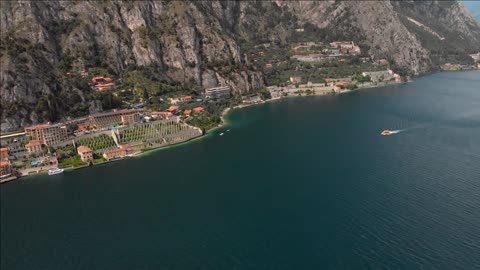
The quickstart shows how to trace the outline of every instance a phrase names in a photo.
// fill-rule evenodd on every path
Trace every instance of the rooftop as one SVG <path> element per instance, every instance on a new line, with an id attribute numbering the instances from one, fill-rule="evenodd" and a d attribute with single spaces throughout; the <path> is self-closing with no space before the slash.
<path id="1" fill-rule="evenodd" d="M 80 153 L 92 152 L 92 150 L 87 146 L 82 145 L 78 147 L 77 150 Z"/>
<path id="2" fill-rule="evenodd" d="M 179 107 L 180 106 L 171 106 L 166 110 L 170 112 L 173 111 L 177 110 Z"/>
<path id="3" fill-rule="evenodd" d="M 36 146 L 41 146 L 41 142 L 38 140 L 33 140 L 29 141 L 25 146 L 27 147 Z"/>
<path id="4" fill-rule="evenodd" d="M 122 109 L 124 110 L 116 110 L 109 112 L 97 113 L 89 116 L 92 117 L 97 117 L 113 115 L 119 114 L 134 113 L 142 111 L 140 110 L 134 110 L 136 109 L 131 110 L 127 109 Z"/>
<path id="5" fill-rule="evenodd" d="M 192 110 L 195 112 L 201 112 L 205 109 L 202 107 L 196 107 Z"/>
<path id="6" fill-rule="evenodd" d="M 10 165 L 10 161 L 6 160 L 7 161 L 0 161 L 0 166 L 3 166 Z"/>

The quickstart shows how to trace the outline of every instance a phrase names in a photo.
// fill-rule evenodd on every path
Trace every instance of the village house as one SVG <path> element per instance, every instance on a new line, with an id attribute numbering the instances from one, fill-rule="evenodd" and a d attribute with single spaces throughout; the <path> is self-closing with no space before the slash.
<path id="1" fill-rule="evenodd" d="M 85 162 L 93 161 L 93 152 L 88 146 L 84 146 L 82 145 L 77 148 L 77 152 L 80 156 L 81 160 Z"/>
<path id="2" fill-rule="evenodd" d="M 338 93 L 343 93 L 341 92 L 349 91 L 345 89 L 348 84 L 350 84 L 350 82 L 346 81 L 339 81 L 334 84 L 334 91 Z"/>
<path id="3" fill-rule="evenodd" d="M 42 152 L 42 143 L 38 140 L 30 140 L 25 146 L 26 151 L 27 149 L 28 154 L 34 154 Z"/>
<path id="4" fill-rule="evenodd" d="M 336 86 L 344 87 L 349 84 L 349 82 L 347 81 L 339 81 L 335 83 L 335 87 Z"/>
<path id="5" fill-rule="evenodd" d="M 3 160 L 8 159 L 8 149 L 4 147 L 3 147 L 1 148 L 0 149 L 0 160 Z"/>
<path id="6" fill-rule="evenodd" d="M 166 111 L 171 113 L 174 114 L 178 111 L 179 107 L 180 106 L 170 106 Z"/>
<path id="7" fill-rule="evenodd" d="M 184 110 L 184 112 L 183 112 L 185 116 L 190 116 L 192 112 L 192 110 Z"/>
<path id="8" fill-rule="evenodd" d="M 0 160 L 0 178 L 4 178 L 10 176 L 12 172 L 12 167 L 10 161 L 6 160 L 2 160 L 1 162 Z"/>
<path id="9" fill-rule="evenodd" d="M 200 113 L 204 111 L 204 108 L 202 107 L 195 107 L 194 109 L 193 107 L 193 112 L 198 113 Z"/>
<path id="10" fill-rule="evenodd" d="M 267 63 L 267 65 L 266 63 L 264 67 L 267 68 L 271 68 L 274 66 L 270 63 Z"/>
<path id="11" fill-rule="evenodd" d="M 94 76 L 91 80 L 91 82 L 95 84 L 96 83 L 111 82 L 113 79 L 109 77 L 99 76 L 95 77 Z"/>
<path id="12" fill-rule="evenodd" d="M 38 140 L 42 144 L 49 146 L 52 146 L 63 142 L 68 139 L 67 129 L 66 125 L 60 124 L 56 124 L 52 125 L 48 123 L 46 124 L 42 124 L 25 128 L 25 132 L 27 136 L 32 140 Z"/>
<path id="13" fill-rule="evenodd" d="M 131 147 L 127 144 L 125 145 L 121 145 L 119 148 L 111 150 L 106 151 L 103 153 L 103 157 L 107 160 L 110 160 L 124 157 L 127 155 L 131 154 L 133 151 Z"/>

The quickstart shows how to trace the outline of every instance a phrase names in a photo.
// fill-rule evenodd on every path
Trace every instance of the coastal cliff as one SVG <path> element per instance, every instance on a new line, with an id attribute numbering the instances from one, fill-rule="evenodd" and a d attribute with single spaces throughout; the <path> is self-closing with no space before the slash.
<path id="1" fill-rule="evenodd" d="M 439 65 L 449 61 L 471 62 L 467 54 L 480 50 L 480 27 L 459 2 L 375 1 L 317 2 L 313 1 L 101 1 L 14 1 L 2 3 L 0 11 L 1 33 L 0 59 L 1 107 L 1 131 L 12 131 L 33 123 L 64 120 L 72 111 L 94 106 L 96 97 L 90 87 L 81 81 L 65 75 L 71 70 L 101 67 L 119 79 L 134 71 L 143 71 L 154 82 L 173 85 L 195 86 L 200 89 L 221 85 L 230 85 L 235 95 L 250 93 L 262 88 L 265 84 L 262 70 L 257 69 L 246 56 L 244 47 L 259 42 L 287 45 L 294 29 L 307 23 L 341 37 L 346 37 L 369 46 L 369 55 L 386 57 L 395 63 L 394 68 L 409 74 L 418 74 L 438 69 Z"/>

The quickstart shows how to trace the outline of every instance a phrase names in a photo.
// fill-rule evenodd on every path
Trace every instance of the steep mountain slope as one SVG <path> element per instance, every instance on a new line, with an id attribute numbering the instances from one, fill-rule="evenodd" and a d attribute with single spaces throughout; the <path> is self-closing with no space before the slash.
<path id="1" fill-rule="evenodd" d="M 406 1 L 397 2 L 377 1 L 331 1 L 325 2 L 307 1 L 73 1 L 25 1 L 19 2 L 2 2 L 0 10 L 1 36 L 0 56 L 1 110 L 1 131 L 14 130 L 31 123 L 61 120 L 72 110 L 87 109 L 95 96 L 90 87 L 80 80 L 64 75 L 73 68 L 105 67 L 118 78 L 133 70 L 147 71 L 152 81 L 202 88 L 225 84 L 231 85 L 236 94 L 251 92 L 262 87 L 264 83 L 262 72 L 254 68 L 244 54 L 245 45 L 263 42 L 283 46 L 287 45 L 294 29 L 308 23 L 324 30 L 325 36 L 311 36 L 315 39 L 345 37 L 370 46 L 370 53 L 378 57 L 386 57 L 395 62 L 395 68 L 407 73 L 417 74 L 429 71 L 446 61 L 471 61 L 465 55 L 480 49 L 480 28 L 460 3 L 439 1 L 428 2 Z"/>

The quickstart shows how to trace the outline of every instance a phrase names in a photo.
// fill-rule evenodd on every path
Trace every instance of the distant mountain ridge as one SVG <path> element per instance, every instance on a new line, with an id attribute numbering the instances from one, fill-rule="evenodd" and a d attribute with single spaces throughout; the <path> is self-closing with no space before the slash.
<path id="1" fill-rule="evenodd" d="M 275 44 L 287 44 L 293 29 L 308 23 L 342 37 L 347 37 L 370 46 L 371 55 L 391 58 L 396 68 L 410 74 L 418 74 L 438 69 L 439 65 L 448 62 L 470 62 L 469 54 L 480 50 L 480 26 L 460 2 L 452 1 L 330 1 L 326 2 L 308 1 L 103 1 L 27 1 L 17 2 L 10 1 L 2 3 L 0 10 L 1 34 L 0 58 L 1 108 L 1 131 L 15 130 L 30 124 L 64 119 L 69 112 L 88 105 L 95 97 L 89 87 L 64 75 L 73 68 L 105 67 L 119 78 L 131 70 L 147 70 L 153 80 L 173 84 L 196 85 L 201 88 L 216 86 L 222 84 L 230 85 L 236 95 L 255 91 L 265 85 L 261 70 L 255 69 L 243 51 L 244 44 L 253 44 L 261 40 Z"/>

